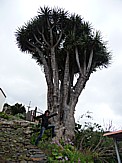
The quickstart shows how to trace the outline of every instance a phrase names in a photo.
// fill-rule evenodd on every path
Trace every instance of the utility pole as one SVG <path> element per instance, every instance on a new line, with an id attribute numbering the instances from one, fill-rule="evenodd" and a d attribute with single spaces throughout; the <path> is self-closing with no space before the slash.
<path id="1" fill-rule="evenodd" d="M 31 102 L 30 100 L 28 107 L 27 105 L 28 111 L 28 113 L 30 108 Z"/>

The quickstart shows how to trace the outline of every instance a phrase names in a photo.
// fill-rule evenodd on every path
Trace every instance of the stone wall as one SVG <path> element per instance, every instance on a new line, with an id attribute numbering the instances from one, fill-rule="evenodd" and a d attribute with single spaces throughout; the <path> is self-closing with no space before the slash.
<path id="1" fill-rule="evenodd" d="M 32 122 L 25 121 L 23 120 L 14 120 L 9 121 L 2 118 L 0 118 L 0 163 L 32 163 L 34 162 L 43 163 L 47 162 L 45 154 L 37 147 L 33 145 L 30 143 L 30 139 L 32 131 Z"/>

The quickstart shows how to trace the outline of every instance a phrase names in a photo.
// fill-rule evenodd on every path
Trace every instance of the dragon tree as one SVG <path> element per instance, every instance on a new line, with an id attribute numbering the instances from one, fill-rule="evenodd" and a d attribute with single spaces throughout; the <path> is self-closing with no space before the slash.
<path id="1" fill-rule="evenodd" d="M 108 51 L 105 42 L 101 39 L 101 35 L 99 31 L 93 30 L 90 24 L 82 19 L 80 15 L 71 14 L 63 9 L 58 8 L 40 7 L 40 8 L 36 16 L 19 28 L 18 28 L 16 32 L 16 36 L 17 44 L 21 51 L 31 54 L 33 59 L 42 67 L 45 75 L 47 86 L 47 105 L 48 109 L 52 112 L 58 111 L 59 113 L 58 117 L 55 117 L 54 120 L 60 128 L 60 136 L 63 136 L 72 138 L 74 135 L 75 122 L 74 115 L 75 109 L 78 99 L 86 84 L 91 74 L 99 69 L 103 68 L 107 68 L 110 63 L 111 59 L 111 55 Z"/>

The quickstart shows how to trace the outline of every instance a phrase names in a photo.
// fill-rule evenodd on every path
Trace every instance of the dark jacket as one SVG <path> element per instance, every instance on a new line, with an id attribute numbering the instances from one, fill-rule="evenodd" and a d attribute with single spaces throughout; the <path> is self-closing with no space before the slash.
<path id="1" fill-rule="evenodd" d="M 37 119 L 42 118 L 41 128 L 42 127 L 46 127 L 44 128 L 48 127 L 49 123 L 49 119 L 52 117 L 57 115 L 57 113 L 54 113 L 54 114 L 47 116 L 44 114 L 41 115 L 34 118 Z"/>

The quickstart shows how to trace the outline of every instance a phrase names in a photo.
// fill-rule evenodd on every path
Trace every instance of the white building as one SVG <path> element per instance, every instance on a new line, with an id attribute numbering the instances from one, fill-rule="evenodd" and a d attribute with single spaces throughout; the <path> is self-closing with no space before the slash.
<path id="1" fill-rule="evenodd" d="M 4 102 L 5 102 L 6 96 L 2 89 L 0 87 L 0 113 L 2 111 Z"/>

